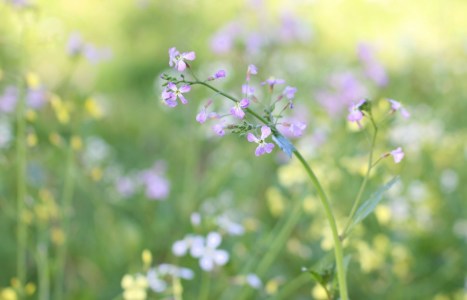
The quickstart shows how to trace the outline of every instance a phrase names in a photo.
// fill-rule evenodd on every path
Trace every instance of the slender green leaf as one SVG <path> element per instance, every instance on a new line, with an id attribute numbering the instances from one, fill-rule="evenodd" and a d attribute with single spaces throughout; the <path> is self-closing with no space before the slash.
<path id="1" fill-rule="evenodd" d="M 396 177 L 384 185 L 379 188 L 375 193 L 371 195 L 369 199 L 362 204 L 358 209 L 355 214 L 351 225 L 348 231 L 350 232 L 351 228 L 352 228 L 359 223 L 365 219 L 368 215 L 372 213 L 378 204 L 382 199 L 383 194 L 393 186 L 399 179 L 399 177 Z"/>

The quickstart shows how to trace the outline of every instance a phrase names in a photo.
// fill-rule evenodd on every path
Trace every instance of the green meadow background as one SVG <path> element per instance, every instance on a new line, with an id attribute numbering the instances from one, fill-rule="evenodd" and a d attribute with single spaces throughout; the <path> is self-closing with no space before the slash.
<path id="1" fill-rule="evenodd" d="M 376 156 L 402 146 L 406 158 L 396 166 L 389 157 L 375 169 L 363 198 L 398 174 L 401 181 L 389 191 L 375 211 L 353 233 L 344 246 L 350 257 L 347 275 L 351 299 L 412 299 L 461 300 L 467 298 L 467 2 L 462 0 L 360 0 L 230 1 L 160 0 L 36 1 L 23 10 L 10 1 L 0 1 L 0 94 L 25 77 L 25 88 L 44 87 L 46 102 L 40 109 L 25 108 L 25 157 L 17 151 L 18 121 L 14 112 L 0 111 L 0 300 L 22 299 L 14 292 L 24 287 L 26 299 L 55 299 L 57 282 L 64 281 L 63 299 L 123 299 L 121 281 L 126 274 L 144 273 L 146 267 L 141 257 L 145 249 L 152 254 L 152 266 L 169 263 L 190 268 L 196 273 L 193 280 L 182 280 L 183 299 L 198 299 L 201 281 L 210 281 L 209 299 L 234 299 L 247 288 L 235 279 L 247 273 L 258 274 L 263 287 L 250 291 L 248 299 L 327 299 L 320 287 L 301 270 L 316 265 L 332 248 L 332 239 L 318 199 L 296 160 L 290 160 L 276 150 L 272 155 L 254 157 L 254 146 L 233 133 L 220 138 L 212 135 L 209 124 L 199 125 L 194 119 L 201 106 L 213 94 L 197 86 L 186 96 L 190 104 L 169 109 L 160 101 L 160 73 L 169 72 L 168 48 L 197 52 L 191 66 L 200 78 L 206 78 L 222 67 L 228 76 L 212 84 L 238 96 L 248 64 L 258 65 L 256 85 L 273 75 L 298 88 L 295 103 L 305 115 L 308 127 L 302 137 L 292 141 L 303 151 L 328 192 L 341 228 L 363 177 L 369 148 L 365 133 L 350 126 L 346 120 L 347 106 L 332 114 L 317 100 L 321 91 L 341 92 L 332 85 L 333 74 L 352 74 L 365 89 L 379 116 L 390 109 L 385 98 L 398 99 L 412 115 L 407 121 L 397 113 L 382 126 L 375 151 Z M 194 258 L 176 258 L 171 251 L 172 244 L 190 233 L 206 235 L 210 230 L 223 232 L 222 248 L 230 252 L 230 263 L 211 273 L 203 272 Z M 115 188 L 119 178 L 151 169 L 158 162 L 157 170 L 171 185 L 166 198 L 151 201 L 141 187 L 127 197 Z M 363 43 L 370 45 L 387 75 L 387 85 L 379 86 L 366 77 L 356 49 Z M 102 60 L 94 63 L 83 57 L 70 57 L 66 46 L 73 32 L 102 51 Z M 17 225 L 24 221 L 27 232 L 26 281 L 19 284 L 16 263 L 18 252 Z M 228 50 L 221 53 L 212 48 L 213 39 L 231 26 L 240 28 Z M 25 161 L 26 194 L 23 214 L 18 218 L 17 204 L 20 161 Z M 226 214 L 245 230 L 242 235 L 231 235 L 219 229 L 215 219 Z M 295 35 L 280 35 L 284 15 L 298 22 Z M 252 34 L 264 42 L 255 52 L 248 48 L 247 38 Z M 64 272 L 60 277 L 59 249 L 66 242 L 67 248 Z M 147 299 L 172 299 L 170 294 L 148 292 Z M 268 252 L 274 258 L 259 269 L 258 263 Z M 193 212 L 201 215 L 202 223 L 195 226 L 191 220 Z M 289 228 L 282 230 L 294 214 Z M 290 282 L 298 283 L 284 292 Z"/>

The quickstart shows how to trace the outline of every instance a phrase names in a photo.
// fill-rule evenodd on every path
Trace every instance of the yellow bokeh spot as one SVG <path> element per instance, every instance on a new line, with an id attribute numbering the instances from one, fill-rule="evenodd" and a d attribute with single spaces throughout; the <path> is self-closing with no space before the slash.
<path id="1" fill-rule="evenodd" d="M 307 179 L 307 175 L 302 167 L 297 163 L 292 162 L 292 163 L 285 165 L 278 169 L 278 173 L 279 181 L 285 186 L 289 187 L 296 184 L 304 183 Z"/>
<path id="2" fill-rule="evenodd" d="M 270 187 L 266 192 L 266 196 L 268 205 L 268 207 L 272 215 L 276 217 L 281 215 L 284 211 L 284 201 L 282 197 L 281 193 L 278 189 L 274 187 Z"/>
<path id="3" fill-rule="evenodd" d="M 379 234 L 374 237 L 373 242 L 375 248 L 377 252 L 385 253 L 390 247 L 390 241 L 388 237 L 382 234 Z"/>
<path id="4" fill-rule="evenodd" d="M 311 292 L 313 299 L 317 300 L 321 300 L 328 299 L 327 296 L 326 290 L 320 285 L 315 285 Z"/>
<path id="5" fill-rule="evenodd" d="M 12 288 L 6 288 L 2 290 L 0 294 L 0 299 L 3 300 L 14 300 L 18 299 L 17 295 L 14 289 Z"/>
<path id="6" fill-rule="evenodd" d="M 33 295 L 35 293 L 36 289 L 36 285 L 33 283 L 27 283 L 25 287 L 25 291 L 27 295 Z"/>
<path id="7" fill-rule="evenodd" d="M 26 138 L 27 144 L 29 147 L 33 147 L 37 145 L 38 141 L 37 135 L 34 133 L 28 133 L 27 137 Z"/>
<path id="8" fill-rule="evenodd" d="M 268 281 L 265 286 L 265 290 L 267 294 L 272 295 L 276 294 L 278 290 L 279 286 L 279 282 L 275 279 L 272 279 Z"/>
<path id="9" fill-rule="evenodd" d="M 100 181 L 102 179 L 103 173 L 102 169 L 98 167 L 96 167 L 91 170 L 91 176 L 92 180 L 96 181 Z"/>
<path id="10" fill-rule="evenodd" d="M 53 228 L 51 231 L 51 239 L 54 245 L 60 245 L 64 244 L 65 240 L 65 236 L 63 230 L 62 230 L 59 228 Z"/>
<path id="11" fill-rule="evenodd" d="M 30 122 L 34 122 L 37 118 L 37 113 L 33 110 L 28 110 L 26 113 L 26 119 Z"/>
<path id="12" fill-rule="evenodd" d="M 311 214 L 315 212 L 316 212 L 317 208 L 318 199 L 315 198 L 311 196 L 307 196 L 303 201 L 303 208 L 306 213 Z"/>
<path id="13" fill-rule="evenodd" d="M 147 268 L 151 265 L 152 261 L 152 256 L 151 252 L 147 249 L 144 249 L 142 253 L 142 257 L 143 265 Z"/>
<path id="14" fill-rule="evenodd" d="M 253 218 L 248 218 L 243 221 L 243 224 L 245 228 L 245 230 L 252 232 L 252 231 L 256 231 L 258 228 L 258 221 Z"/>
<path id="15" fill-rule="evenodd" d="M 33 220 L 34 216 L 32 212 L 28 210 L 24 210 L 26 211 L 23 211 L 22 216 L 22 221 L 26 224 L 31 224 Z"/>
<path id="16" fill-rule="evenodd" d="M 41 83 L 40 80 L 39 76 L 35 73 L 31 72 L 28 72 L 26 75 L 26 80 L 28 87 L 34 89 L 39 87 Z"/>
<path id="17" fill-rule="evenodd" d="M 102 117 L 103 115 L 103 110 L 93 98 L 90 98 L 85 101 L 85 109 L 88 114 L 92 117 L 96 119 L 98 119 Z"/>
<path id="18" fill-rule="evenodd" d="M 78 151 L 82 149 L 83 145 L 82 139 L 78 136 L 72 136 L 71 141 L 71 146 L 73 150 Z"/>
<path id="19" fill-rule="evenodd" d="M 66 106 L 58 95 L 52 95 L 50 99 L 50 102 L 52 107 L 59 122 L 63 124 L 67 124 L 69 122 L 70 118 L 69 110 L 67 106 Z"/>
<path id="20" fill-rule="evenodd" d="M 49 136 L 49 140 L 53 145 L 57 146 L 62 145 L 63 141 L 61 137 L 58 133 L 50 133 Z"/>
<path id="21" fill-rule="evenodd" d="M 378 205 L 375 210 L 375 214 L 377 219 L 379 223 L 383 225 L 387 225 L 391 219 L 392 215 L 391 210 L 388 205 Z"/>
<path id="22" fill-rule="evenodd" d="M 146 277 L 141 275 L 137 275 L 134 277 L 128 274 L 122 278 L 121 285 L 124 290 L 123 295 L 124 300 L 145 300 L 147 296 L 146 288 L 148 287 L 148 283 Z"/>

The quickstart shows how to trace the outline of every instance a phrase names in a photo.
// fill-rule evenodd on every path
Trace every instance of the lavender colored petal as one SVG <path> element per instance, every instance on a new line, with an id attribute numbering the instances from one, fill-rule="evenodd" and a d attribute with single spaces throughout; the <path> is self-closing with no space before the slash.
<path id="1" fill-rule="evenodd" d="M 261 129 L 261 140 L 263 140 L 268 137 L 271 133 L 271 129 L 267 126 L 262 126 Z"/>
<path id="2" fill-rule="evenodd" d="M 258 143 L 259 141 L 252 133 L 248 133 L 247 136 L 247 140 L 250 142 L 254 142 Z"/>

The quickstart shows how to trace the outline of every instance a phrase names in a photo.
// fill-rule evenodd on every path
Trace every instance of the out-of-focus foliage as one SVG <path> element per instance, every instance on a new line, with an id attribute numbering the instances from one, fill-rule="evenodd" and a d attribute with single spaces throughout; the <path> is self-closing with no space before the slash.
<path id="1" fill-rule="evenodd" d="M 304 152 L 328 192 L 342 228 L 363 177 L 369 147 L 366 132 L 348 125 L 345 118 L 348 104 L 363 97 L 373 100 L 375 113 L 382 118 L 391 109 L 385 98 L 400 100 L 412 116 L 407 120 L 395 113 L 381 127 L 375 152 L 378 156 L 401 145 L 407 156 L 397 166 L 388 158 L 375 169 L 364 197 L 399 173 L 401 179 L 367 219 L 355 229 L 344 246 L 351 258 L 348 276 L 351 299 L 462 299 L 466 296 L 467 266 L 467 185 L 467 101 L 467 2 L 461 0 L 399 1 L 382 0 L 324 1 L 163 1 L 155 0 L 57 1 L 9 0 L 0 2 L 0 190 L 0 299 L 16 299 L 16 290 L 24 290 L 28 299 L 47 299 L 47 290 L 53 295 L 57 282 L 59 248 L 66 241 L 68 250 L 63 279 L 66 299 L 145 299 L 162 299 L 181 292 L 185 299 L 198 299 L 209 281 L 209 299 L 235 299 L 243 290 L 255 288 L 252 300 L 280 296 L 284 299 L 326 299 L 319 287 L 301 271 L 318 263 L 333 246 L 319 201 L 297 162 L 278 153 L 256 159 L 253 145 L 236 135 L 214 136 L 209 125 L 199 125 L 194 118 L 208 98 L 223 101 L 205 90 L 193 88 L 187 96 L 190 104 L 171 109 L 160 103 L 159 74 L 169 71 L 167 50 L 172 47 L 197 54 L 191 66 L 204 79 L 219 69 L 225 69 L 228 77 L 213 84 L 239 96 L 248 63 L 258 65 L 257 84 L 273 75 L 298 88 L 296 96 L 296 115 L 308 124 L 305 134 L 293 143 Z M 27 226 L 27 277 L 22 289 L 16 279 L 18 165 L 16 103 L 13 96 L 25 97 L 27 107 L 25 113 L 27 195 L 22 220 Z M 174 256 L 171 245 L 192 233 L 206 237 L 210 231 L 223 234 L 219 249 L 229 252 L 229 261 L 212 272 L 203 271 L 195 258 Z M 171 278 L 173 270 L 165 266 L 167 290 L 156 293 L 153 267 L 165 263 L 191 269 L 195 274 Z M 68 179 L 72 184 L 71 209 L 63 211 Z M 262 264 L 264 256 L 278 251 L 274 261 Z M 68 230 L 61 222 L 69 216 Z M 285 243 L 274 243 L 283 234 Z M 291 228 L 282 230 L 287 219 Z"/>

